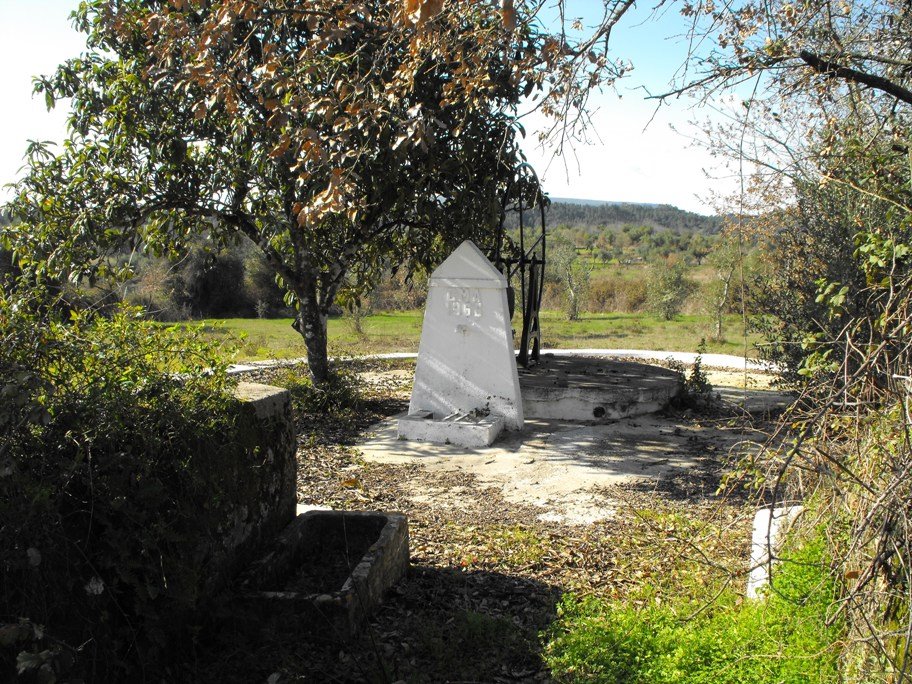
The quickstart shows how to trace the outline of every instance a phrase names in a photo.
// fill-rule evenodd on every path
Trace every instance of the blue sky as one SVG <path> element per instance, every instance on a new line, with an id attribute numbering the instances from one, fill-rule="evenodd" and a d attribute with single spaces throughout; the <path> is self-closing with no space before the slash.
<path id="1" fill-rule="evenodd" d="M 698 126 L 708 118 L 717 121 L 721 118 L 717 111 L 697 105 L 696 100 L 686 96 L 666 101 L 658 110 L 657 100 L 646 100 L 647 91 L 653 94 L 665 92 L 687 57 L 686 24 L 673 2 L 656 14 L 653 9 L 657 2 L 648 0 L 639 4 L 624 17 L 611 36 L 611 55 L 633 62 L 634 69 L 629 75 L 591 100 L 595 110 L 590 145 L 576 145 L 572 154 L 554 160 L 550 151 L 530 146 L 525 150 L 551 196 L 622 201 L 666 203 L 701 213 L 713 213 L 712 193 L 728 194 L 736 190 L 739 182 L 731 169 L 695 141 L 703 139 Z M 592 16 L 602 4 L 599 0 L 567 0 L 569 12 L 586 18 Z"/>
<path id="2" fill-rule="evenodd" d="M 712 213 L 712 207 L 705 201 L 713 190 L 725 192 L 736 187 L 730 173 L 692 140 L 696 132 L 688 122 L 706 118 L 711 112 L 693 108 L 694 102 L 683 97 L 656 111 L 656 102 L 644 100 L 643 85 L 653 92 L 661 92 L 683 61 L 687 43 L 671 37 L 684 31 L 685 26 L 673 7 L 657 18 L 652 15 L 652 3 L 644 3 L 627 16 L 612 35 L 613 54 L 632 60 L 635 70 L 616 86 L 617 93 L 610 90 L 593 98 L 595 113 L 590 145 L 576 145 L 573 152 L 555 160 L 550 150 L 538 148 L 530 134 L 526 152 L 551 196 L 618 201 L 669 203 L 693 211 Z M 60 140 L 64 132 L 65 110 L 60 108 L 48 113 L 41 98 L 32 96 L 32 76 L 51 72 L 58 63 L 84 49 L 83 36 L 72 29 L 68 17 L 78 0 L 0 0 L 0 92 L 4 93 L 0 133 L 0 186 L 18 177 L 27 139 Z M 569 14 L 589 17 L 600 5 L 599 0 L 568 0 Z"/>

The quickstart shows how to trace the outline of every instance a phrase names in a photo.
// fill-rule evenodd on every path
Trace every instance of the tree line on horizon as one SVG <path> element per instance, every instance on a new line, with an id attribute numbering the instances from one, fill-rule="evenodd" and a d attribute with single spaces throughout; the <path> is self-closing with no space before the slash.
<path id="1" fill-rule="evenodd" d="M 547 308 L 567 311 L 567 245 L 572 245 L 574 269 L 586 273 L 585 288 L 576 292 L 571 318 L 582 312 L 652 312 L 646 279 L 625 277 L 624 270 L 632 266 L 661 271 L 670 262 L 681 274 L 674 306 L 662 308 L 662 316 L 670 318 L 679 313 L 689 296 L 696 296 L 690 308 L 702 312 L 705 294 L 687 273 L 700 266 L 720 243 L 716 220 L 691 221 L 692 229 L 682 229 L 681 217 L 699 217 L 671 207 L 648 207 L 644 205 L 604 205 L 615 210 L 594 212 L 577 221 L 580 205 L 555 202 L 548 207 L 551 217 L 572 217 L 548 228 L 549 249 L 544 304 Z M 110 309 L 121 302 L 141 306 L 152 319 L 169 322 L 206 318 L 289 317 L 294 313 L 266 260 L 250 241 L 243 238 L 225 246 L 203 238 L 191 242 L 189 251 L 177 257 L 151 255 L 123 249 L 114 261 L 130 268 L 133 275 L 109 288 L 101 285 L 72 296 L 87 305 Z M 343 291 L 332 306 L 331 315 L 340 315 L 355 309 L 362 313 L 416 309 L 425 303 L 428 270 L 420 270 L 410 276 L 388 264 L 385 278 L 355 301 Z M 0 274 L 13 271 L 11 253 L 0 247 Z M 640 223 L 619 220 L 636 216 L 644 217 Z M 518 241 L 518 229 L 507 230 L 513 239 Z M 597 217 L 610 219 L 592 224 Z"/>
<path id="2" fill-rule="evenodd" d="M 545 211 L 546 225 L 551 226 L 565 224 L 577 227 L 595 228 L 605 226 L 618 226 L 628 224 L 645 225 L 677 231 L 692 231 L 710 234 L 718 233 L 723 224 L 723 217 L 697 214 L 666 204 L 622 203 L 578 203 L 571 200 L 556 200 L 547 204 Z M 527 210 L 523 217 L 524 226 L 537 227 L 541 224 L 540 212 L 536 210 Z M 505 219 L 504 224 L 507 229 L 516 229 L 519 225 L 519 215 L 515 212 L 509 212 Z"/>

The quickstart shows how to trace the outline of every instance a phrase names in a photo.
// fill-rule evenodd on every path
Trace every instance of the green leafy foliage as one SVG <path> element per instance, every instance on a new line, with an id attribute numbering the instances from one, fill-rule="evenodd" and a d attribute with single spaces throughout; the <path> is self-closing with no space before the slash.
<path id="1" fill-rule="evenodd" d="M 804 385 L 813 377 L 822 385 L 842 373 L 852 374 L 859 366 L 852 347 L 874 348 L 883 340 L 895 357 L 903 345 L 885 333 L 884 323 L 896 309 L 910 273 L 909 245 L 912 240 L 910 214 L 888 198 L 889 186 L 879 174 L 872 176 L 869 166 L 889 168 L 891 179 L 908 186 L 909 171 L 906 157 L 889 150 L 886 141 L 877 140 L 860 151 L 856 132 L 838 127 L 817 132 L 829 141 L 823 151 L 815 149 L 820 167 L 807 174 L 836 174 L 853 179 L 849 183 L 819 182 L 816 176 L 793 184 L 795 206 L 776 210 L 756 221 L 763 238 L 763 267 L 749 289 L 750 307 L 757 314 L 752 325 L 767 339 L 762 354 L 782 366 L 785 379 Z M 850 187 L 854 183 L 865 191 Z"/>
<path id="2" fill-rule="evenodd" d="M 665 320 L 673 320 L 680 312 L 687 297 L 693 289 L 693 283 L 687 278 L 683 264 L 679 263 L 658 263 L 654 265 L 650 274 L 647 286 L 647 302 L 651 311 Z"/>
<path id="3" fill-rule="evenodd" d="M 837 620 L 831 626 L 827 622 L 836 592 L 823 553 L 823 540 L 813 540 L 783 560 L 775 573 L 771 589 L 763 601 L 743 602 L 730 587 L 700 613 L 701 602 L 694 596 L 675 596 L 665 603 L 652 596 L 635 604 L 610 601 L 593 597 L 565 597 L 559 609 L 559 619 L 547 634 L 545 657 L 558 681 L 615 684 L 748 684 L 763 682 L 790 684 L 839 682 L 837 646 L 844 626 Z"/>
<path id="4" fill-rule="evenodd" d="M 561 290 L 564 313 L 569 321 L 575 321 L 579 319 L 580 313 L 587 299 L 591 278 L 592 266 L 584 262 L 580 257 L 574 244 L 565 238 L 558 238 L 552 241 L 548 257 L 549 262 L 546 274 Z"/>
<path id="5" fill-rule="evenodd" d="M 12 212 L 17 222 L 6 231 L 23 267 L 76 282 L 112 274 L 106 257 L 127 245 L 143 244 L 154 254 L 185 254 L 191 236 L 208 235 L 217 248 L 244 236 L 261 250 L 297 313 L 295 328 L 305 339 L 313 376 L 319 383 L 327 379 L 326 320 L 343 285 L 359 295 L 377 282 L 391 259 L 405 270 L 434 263 L 464 238 L 485 242 L 499 219 L 500 202 L 522 160 L 515 110 L 522 95 L 543 87 L 541 54 L 550 37 L 537 22 L 523 21 L 507 28 L 495 6 L 460 3 L 417 27 L 403 18 L 401 2 L 352 3 L 318 0 L 288 9 L 283 1 L 222 0 L 211 3 L 181 2 L 162 7 L 137 0 L 81 2 L 74 23 L 87 34 L 88 53 L 67 62 L 35 85 L 51 105 L 65 99 L 71 103 L 68 141 L 59 153 L 40 143 L 28 150 L 29 173 L 18 185 Z M 588 64 L 567 74 L 560 87 L 574 91 L 583 73 L 605 71 L 605 61 Z M 549 50 L 547 61 L 561 61 L 562 51 Z M 515 54 L 525 67 L 504 57 Z"/>
<path id="6" fill-rule="evenodd" d="M 909 63 L 912 10 L 907 3 L 817 0 L 805 3 L 776 0 L 766 3 L 747 2 L 732 11 L 715 9 L 698 36 L 720 36 L 719 49 L 698 58 L 695 72 L 709 89 L 738 82 L 745 73 L 759 74 L 758 87 L 719 149 L 736 140 L 742 167 L 752 161 L 765 168 L 747 182 L 731 207 L 738 207 L 739 222 L 756 229 L 764 267 L 750 289 L 756 327 L 768 340 L 760 349 L 783 369 L 784 378 L 801 391 L 800 400 L 783 420 L 782 431 L 792 430 L 796 438 L 758 460 L 756 474 L 776 499 L 800 500 L 812 496 L 826 502 L 820 508 L 832 528 L 846 522 L 849 532 L 832 543 L 833 564 L 849 579 L 841 605 L 854 638 L 845 647 L 843 676 L 847 682 L 908 682 L 910 641 L 904 637 L 912 620 L 908 589 L 912 557 L 906 512 L 909 508 L 910 421 L 909 402 L 912 254 L 911 71 L 896 66 Z"/>
<path id="7" fill-rule="evenodd" d="M 362 386 L 356 371 L 345 363 L 336 363 L 325 383 L 314 383 L 312 379 L 293 370 L 278 373 L 273 382 L 288 389 L 291 394 L 295 412 L 299 415 L 313 415 L 328 414 L 338 419 L 359 408 L 363 401 Z"/>
<path id="8" fill-rule="evenodd" d="M 0 679 L 13 667 L 38 673 L 53 660 L 78 653 L 79 667 L 95 681 L 123 677 L 127 671 L 159 662 L 170 632 L 195 609 L 206 577 L 200 576 L 198 540 L 190 530 L 221 496 L 211 476 L 214 455 L 231 448 L 234 423 L 224 366 L 216 347 L 195 335 L 141 322 L 130 309 L 105 318 L 90 312 L 61 313 L 54 299 L 37 295 L 33 286 L 28 294 L 0 295 L 0 503 L 0 589 L 1 621 L 22 619 L 44 627 L 26 634 L 21 629 L 0 644 Z"/>
<path id="9" fill-rule="evenodd" d="M 689 371 L 683 363 L 672 358 L 666 359 L 666 365 L 671 369 L 679 373 L 681 377 L 681 390 L 674 400 L 674 404 L 679 407 L 703 410 L 711 409 L 718 404 L 719 398 L 709 380 L 703 367 L 702 355 L 706 353 L 706 339 L 701 339 L 696 351 L 697 355 L 690 367 Z"/>

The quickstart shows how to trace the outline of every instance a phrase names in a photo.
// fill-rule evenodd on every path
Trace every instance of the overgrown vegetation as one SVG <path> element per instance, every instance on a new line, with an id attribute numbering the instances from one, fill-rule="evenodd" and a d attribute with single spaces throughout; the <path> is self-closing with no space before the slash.
<path id="1" fill-rule="evenodd" d="M 74 99 L 70 141 L 57 157 L 39 142 L 29 147 L 30 174 L 19 184 L 13 225 L 4 224 L 0 270 L 92 287 L 95 275 L 130 276 L 118 250 L 139 241 L 158 254 L 186 253 L 190 233 L 212 238 L 215 249 L 194 251 L 183 261 L 151 261 L 131 295 L 164 318 L 224 314 L 236 306 L 263 318 L 291 304 L 318 384 L 292 386 L 303 411 L 344 413 L 361 401 L 346 377 L 330 384 L 325 335 L 328 317 L 345 282 L 355 298 L 391 272 L 390 260 L 429 265 L 456 239 L 487 234 L 519 159 L 515 107 L 534 92 L 543 112 L 559 118 L 627 67 L 608 59 L 605 38 L 632 2 L 609 2 L 590 42 L 555 36 L 535 21 L 538 5 L 416 1 L 365 5 L 316 2 L 288 13 L 282 4 L 176 2 L 160 13 L 148 3 L 92 1 L 81 4 L 76 21 L 89 34 L 91 57 L 73 60 L 37 86 L 49 100 Z M 715 324 L 711 343 L 721 346 L 726 312 L 750 313 L 771 357 L 802 396 L 764 457 L 746 463 L 746 475 L 762 503 L 812 499 L 826 535 L 791 556 L 766 603 L 740 606 L 727 588 L 708 606 L 658 592 L 629 598 L 642 604 L 568 599 L 562 623 L 551 632 L 550 663 L 562 677 L 624 681 L 831 681 L 838 673 L 850 681 L 909 681 L 912 622 L 912 418 L 909 406 L 912 327 L 912 141 L 908 2 L 682 2 L 693 36 L 713 45 L 672 94 L 702 87 L 704 95 L 762 73 L 756 94 L 731 114 L 741 124 L 735 131 L 712 131 L 715 145 L 764 171 L 748 181 L 722 237 L 679 229 L 706 224 L 660 207 L 651 215 L 620 207 L 609 221 L 584 208 L 578 223 L 559 226 L 555 265 L 570 264 L 545 294 L 548 305 L 564 299 L 573 339 L 593 339 L 582 311 L 651 311 L 669 320 L 686 310 L 687 273 L 701 284 L 701 305 Z M 0 630 L 5 669 L 48 677 L 80 663 L 89 677 L 116 678 L 161 652 L 164 622 L 193 606 L 199 581 L 190 566 L 164 560 L 187 550 L 183 527 L 212 501 L 203 481 L 206 449 L 228 438 L 222 376 L 213 348 L 199 342 L 187 349 L 173 331 L 134 325 L 123 313 L 104 318 L 20 291 L 1 302 L 0 484 L 3 606 L 13 623 Z M 228 251 L 241 234 L 256 244 L 289 293 L 281 306 L 267 296 L 227 298 L 248 268 Z M 511 565 L 541 561 L 541 539 L 509 525 L 495 532 L 490 547 Z M 466 611 L 457 627 L 472 644 L 497 637 L 503 624 Z M 453 231 L 437 231 L 440 219 L 459 219 Z M 659 212 L 677 225 L 657 227 Z"/>
<path id="2" fill-rule="evenodd" d="M 908 378 L 912 366 L 910 286 L 912 282 L 912 171 L 909 162 L 912 145 L 909 32 L 912 27 L 912 9 L 908 4 L 818 0 L 799 4 L 778 1 L 696 9 L 694 36 L 721 37 L 713 54 L 696 57 L 696 70 L 707 68 L 712 87 L 728 86 L 748 74 L 765 73 L 753 98 L 736 115 L 738 126 L 712 130 L 715 149 L 735 153 L 744 167 L 756 162 L 758 170 L 735 200 L 737 235 L 765 246 L 750 291 L 757 326 L 766 339 L 762 352 L 781 364 L 786 379 L 801 392 L 801 400 L 783 421 L 780 436 L 788 437 L 783 448 L 773 448 L 747 470 L 765 502 L 815 501 L 815 515 L 836 530 L 826 538 L 834 576 L 846 584 L 834 608 L 847 622 L 843 675 L 847 682 L 909 682 L 912 678 L 908 635 L 912 629 L 912 530 L 908 518 L 912 497 L 908 474 L 912 468 Z"/>
<path id="3" fill-rule="evenodd" d="M 328 383 L 316 384 L 306 374 L 302 374 L 300 368 L 277 371 L 272 377 L 271 382 L 286 388 L 291 392 L 294 407 L 297 415 L 325 415 L 335 420 L 343 420 L 358 409 L 363 403 L 362 389 L 357 374 L 351 366 L 343 363 L 336 363 Z"/>
<path id="4" fill-rule="evenodd" d="M 105 318 L 90 312 L 60 310 L 55 299 L 40 296 L 32 282 L 28 290 L 0 296 L 0 549 L 0 629 L 0 679 L 11 680 L 15 671 L 48 682 L 79 676 L 88 681 L 114 681 L 131 673 L 154 672 L 178 644 L 171 639 L 194 614 L 207 578 L 199 561 L 201 524 L 217 507 L 220 495 L 237 485 L 220 479 L 217 459 L 232 448 L 234 426 L 222 352 L 199 336 L 141 323 L 132 309 Z"/>
<path id="5" fill-rule="evenodd" d="M 782 560 L 764 601 L 742 601 L 740 586 L 702 586 L 699 593 L 669 595 L 644 589 L 642 594 L 615 601 L 591 597 L 565 596 L 559 609 L 559 618 L 548 632 L 545 658 L 558 681 L 615 684 L 744 684 L 756 682 L 778 682 L 782 684 L 841 683 L 839 643 L 844 633 L 844 620 L 831 620 L 838 591 L 829 568 L 825 541 L 819 536 Z"/>
<path id="6" fill-rule="evenodd" d="M 573 320 L 588 313 L 659 313 L 672 318 L 682 311 L 711 313 L 717 317 L 715 337 L 723 340 L 722 316 L 740 308 L 741 290 L 733 283 L 734 267 L 741 255 L 731 250 L 731 237 L 626 224 L 620 227 L 601 225 L 586 229 L 574 224 L 561 224 L 549 230 L 549 252 L 544 301 L 547 308 L 562 310 Z M 155 320 L 169 322 L 208 318 L 287 318 L 295 315 L 263 254 L 247 239 L 220 246 L 208 238 L 191 241 L 185 254 L 158 257 L 126 251 L 116 255 L 115 263 L 129 265 L 133 276 L 111 288 L 99 285 L 84 295 L 92 302 L 109 305 L 121 301 L 140 306 Z M 390 263 L 379 265 L 382 275 L 373 287 L 363 292 L 343 286 L 329 313 L 346 315 L 356 334 L 361 334 L 365 317 L 372 313 L 416 310 L 423 306 L 427 292 L 427 272 L 421 268 L 411 273 Z M 671 263 L 674 282 L 657 282 Z M 0 250 L 0 273 L 3 269 L 4 253 Z M 749 262 L 746 271 L 750 275 L 756 270 Z"/>

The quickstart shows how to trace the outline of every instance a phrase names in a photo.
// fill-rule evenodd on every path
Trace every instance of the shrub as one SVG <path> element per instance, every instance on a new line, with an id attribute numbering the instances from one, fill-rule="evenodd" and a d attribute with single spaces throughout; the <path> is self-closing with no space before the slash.
<path id="1" fill-rule="evenodd" d="M 546 281 L 543 288 L 542 303 L 542 308 L 548 310 L 560 310 L 563 305 L 563 289 L 560 283 Z M 517 301 L 519 301 L 519 296 L 516 297 Z M 514 292 L 519 292 L 515 288 Z"/>
<path id="2" fill-rule="evenodd" d="M 285 291 L 277 285 L 274 270 L 270 267 L 261 253 L 253 252 L 244 258 L 244 286 L 246 299 L 254 303 L 254 311 L 258 318 L 266 318 L 272 315 L 290 315 L 291 311 L 284 301 Z"/>
<path id="3" fill-rule="evenodd" d="M 175 294 L 175 284 L 171 266 L 166 259 L 151 260 L 142 258 L 137 265 L 139 276 L 126 285 L 123 300 L 131 305 L 142 307 L 149 317 L 161 321 L 182 321 L 191 318 L 190 306 L 178 304 Z"/>
<path id="4" fill-rule="evenodd" d="M 706 352 L 706 346 L 705 339 L 701 339 L 696 351 L 697 354 L 688 373 L 685 364 L 670 357 L 666 361 L 667 366 L 681 375 L 681 390 L 673 400 L 673 404 L 678 407 L 705 411 L 717 407 L 720 399 L 709 380 L 702 365 L 702 357 Z"/>
<path id="5" fill-rule="evenodd" d="M 621 312 L 632 313 L 642 311 L 645 306 L 647 298 L 646 284 L 642 278 L 626 278 L 619 276 L 601 273 L 593 276 L 588 296 L 587 309 L 592 312 Z"/>
<path id="6" fill-rule="evenodd" d="M 315 385 L 309 375 L 293 368 L 278 373 L 272 382 L 288 389 L 291 394 L 295 413 L 300 416 L 331 416 L 335 418 L 343 417 L 360 407 L 363 401 L 362 386 L 356 371 L 344 363 L 333 363 L 328 381 Z"/>
<path id="7" fill-rule="evenodd" d="M 546 636 L 545 659 L 559 681 L 601 682 L 615 684 L 747 684 L 763 682 L 794 684 L 839 682 L 837 643 L 845 629 L 839 620 L 828 625 L 829 612 L 836 598 L 836 589 L 824 557 L 825 544 L 821 534 L 781 562 L 765 600 L 744 602 L 731 587 L 722 592 L 715 603 L 690 619 L 701 605 L 693 599 L 680 595 L 665 603 L 643 600 L 639 606 L 593 598 L 565 597 L 559 608 L 559 617 Z"/>
<path id="8" fill-rule="evenodd" d="M 244 286 L 244 262 L 238 253 L 226 250 L 215 253 L 198 246 L 191 249 L 188 255 L 179 264 L 174 276 L 174 301 L 180 307 L 186 307 L 196 315 L 204 317 L 224 317 L 232 315 L 249 315 L 252 311 L 253 305 Z"/>
<path id="9" fill-rule="evenodd" d="M 409 277 L 406 273 L 401 270 L 385 274 L 371 294 L 372 301 L 376 309 L 385 311 L 408 310 L 424 307 L 427 295 L 429 277 L 426 271 L 418 270 Z"/>
<path id="10" fill-rule="evenodd" d="M 213 459 L 232 444 L 233 429 L 225 368 L 215 348 L 194 335 L 139 321 L 135 311 L 123 311 L 107 319 L 88 313 L 72 313 L 64 320 L 52 302 L 19 291 L 17 296 L 0 296 L 0 497 L 0 623 L 18 621 L 0 630 L 0 679 L 5 679 L 16 664 L 21 671 L 44 672 L 43 680 L 74 659 L 88 681 L 117 680 L 136 668 L 160 664 L 168 633 L 195 607 L 205 578 L 199 576 L 198 540 L 190 533 L 200 515 L 215 505 L 221 493 L 212 487 Z"/>
<path id="11" fill-rule="evenodd" d="M 125 287 L 123 299 L 132 304 L 144 307 L 148 314 L 158 321 L 180 321 L 195 317 L 219 317 L 248 316 L 255 313 L 288 312 L 283 300 L 284 292 L 275 284 L 275 274 L 259 254 L 246 255 L 242 246 L 234 246 L 214 252 L 201 243 L 193 246 L 182 259 L 140 257 L 133 266 L 138 275 Z"/>

